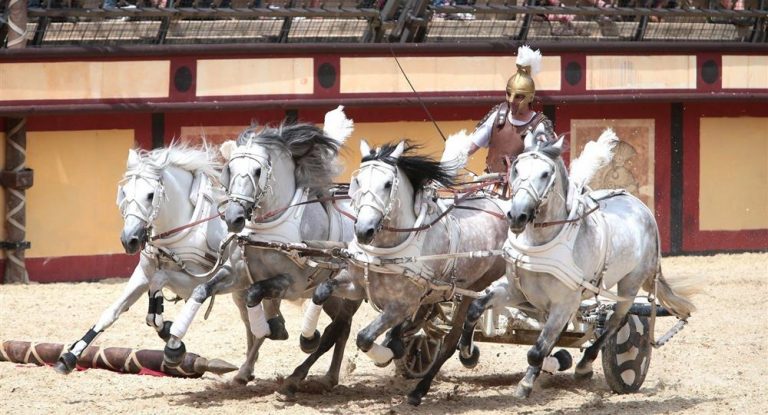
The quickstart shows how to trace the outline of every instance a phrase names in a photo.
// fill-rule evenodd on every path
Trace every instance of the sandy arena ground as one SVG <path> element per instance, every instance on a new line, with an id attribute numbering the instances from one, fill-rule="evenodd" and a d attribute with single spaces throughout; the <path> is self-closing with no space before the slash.
<path id="1" fill-rule="evenodd" d="M 481 343 L 481 360 L 475 370 L 464 369 L 456 357 L 449 359 L 420 408 L 409 407 L 404 397 L 416 382 L 395 377 L 393 365 L 380 370 L 349 341 L 338 387 L 325 394 L 299 393 L 293 402 L 282 402 L 275 391 L 284 377 L 305 358 L 298 346 L 301 307 L 288 303 L 284 308 L 291 337 L 287 342 L 266 342 L 256 366 L 256 380 L 243 387 L 230 385 L 231 373 L 222 377 L 208 374 L 199 379 L 123 375 L 103 370 L 86 370 L 62 377 L 49 368 L 0 362 L 0 407 L 5 414 L 131 413 L 136 414 L 177 413 L 281 413 L 298 414 L 321 413 L 396 413 L 647 414 L 679 413 L 690 414 L 767 414 L 766 392 L 768 377 L 768 342 L 765 300 L 768 293 L 768 253 L 665 258 L 662 265 L 668 278 L 691 276 L 700 281 L 705 291 L 693 299 L 699 309 L 685 329 L 663 348 L 654 350 L 648 377 L 638 394 L 614 395 L 606 385 L 598 357 L 594 379 L 581 383 L 572 380 L 572 372 L 541 376 L 529 400 L 517 400 L 511 395 L 526 366 L 526 346 Z M 122 279 L 94 283 L 0 286 L 0 340 L 20 340 L 68 344 L 81 337 L 124 287 Z M 217 357 L 239 365 L 245 353 L 244 330 L 229 296 L 218 297 L 209 320 L 202 320 L 202 311 L 185 339 L 188 351 L 210 358 Z M 155 349 L 162 349 L 163 343 L 144 323 L 147 301 L 143 298 L 97 340 L 97 345 Z M 375 313 L 366 303 L 355 318 L 352 337 Z M 323 374 L 331 357 L 325 355 L 310 374 Z M 174 316 L 181 306 L 166 303 L 166 316 Z M 658 335 L 672 324 L 671 318 L 659 322 Z M 577 359 L 579 350 L 570 349 Z"/>

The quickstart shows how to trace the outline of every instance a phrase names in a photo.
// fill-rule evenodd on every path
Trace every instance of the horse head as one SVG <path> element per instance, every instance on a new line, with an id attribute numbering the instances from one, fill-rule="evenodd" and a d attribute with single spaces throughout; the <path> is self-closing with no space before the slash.
<path id="1" fill-rule="evenodd" d="M 136 150 L 130 149 L 129 151 L 125 175 L 122 182 L 118 187 L 117 204 L 124 219 L 124 227 L 121 233 L 120 240 L 127 254 L 134 254 L 140 250 L 147 239 L 149 225 L 157 214 L 162 191 L 161 173 L 147 164 L 142 163 L 142 158 Z"/>
<path id="2" fill-rule="evenodd" d="M 267 127 L 262 129 L 248 128 L 239 137 L 236 142 L 228 142 L 222 145 L 221 152 L 227 163 L 222 172 L 221 182 L 226 187 L 229 201 L 225 213 L 225 220 L 230 231 L 239 233 L 244 227 L 247 220 L 253 220 L 256 213 L 267 213 L 273 210 L 287 207 L 297 188 L 307 189 L 314 194 L 322 193 L 332 186 L 333 180 L 340 169 L 335 159 L 340 148 L 350 131 L 352 121 L 345 118 L 340 108 L 328 114 L 334 115 L 332 122 L 326 116 L 326 128 L 335 125 L 332 132 L 307 123 L 283 124 L 275 128 Z"/>
<path id="3" fill-rule="evenodd" d="M 511 205 L 507 214 L 510 230 L 517 235 L 524 230 L 527 224 L 532 223 L 547 204 L 551 193 L 554 188 L 567 186 L 567 182 L 564 171 L 564 166 L 560 158 L 563 147 L 564 136 L 552 143 L 538 142 L 529 135 L 526 139 L 526 147 L 524 152 L 518 156 L 511 166 L 509 180 L 512 191 Z"/>
<path id="4" fill-rule="evenodd" d="M 402 141 L 397 144 L 386 144 L 374 150 L 362 139 L 361 144 L 362 163 L 350 184 L 350 194 L 356 217 L 355 232 L 358 242 L 369 245 L 384 226 L 404 228 L 411 227 L 416 220 L 416 193 L 431 183 L 438 183 L 449 187 L 452 183 L 453 177 L 450 170 L 439 162 L 428 157 L 410 154 L 420 146 L 411 144 L 407 141 Z M 396 243 L 399 236 L 392 236 L 392 240 L 378 242 L 385 244 Z"/>
<path id="5" fill-rule="evenodd" d="M 242 230 L 255 209 L 259 208 L 262 200 L 272 188 L 270 184 L 273 174 L 273 161 L 291 162 L 283 157 L 273 157 L 268 147 L 255 144 L 252 137 L 245 139 L 238 139 L 237 143 L 233 141 L 224 142 L 221 147 L 221 153 L 226 161 L 220 179 L 227 191 L 228 201 L 224 215 L 229 231 L 238 232 Z M 256 134 L 251 130 L 246 130 L 241 136 L 241 138 Z"/>
<path id="6" fill-rule="evenodd" d="M 354 226 L 356 237 L 360 243 L 369 244 L 390 214 L 398 198 L 398 193 L 402 181 L 396 163 L 405 150 L 406 142 L 401 142 L 396 146 L 390 146 L 383 151 L 379 150 L 379 154 L 371 148 L 365 140 L 361 140 L 360 148 L 363 160 L 359 170 L 355 173 L 349 191 L 353 199 L 353 204 L 356 218 Z M 382 154 L 386 151 L 386 155 Z"/>

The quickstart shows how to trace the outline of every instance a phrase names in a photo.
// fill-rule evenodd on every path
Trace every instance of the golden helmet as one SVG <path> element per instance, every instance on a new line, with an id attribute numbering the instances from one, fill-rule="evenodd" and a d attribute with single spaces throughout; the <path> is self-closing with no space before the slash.
<path id="1" fill-rule="evenodd" d="M 511 103 L 516 95 L 522 95 L 526 97 L 521 103 L 521 107 L 532 102 L 535 95 L 535 84 L 531 74 L 531 66 L 522 66 L 518 64 L 517 67 L 518 69 L 516 73 L 509 78 L 506 88 L 507 101 Z"/>
<path id="2" fill-rule="evenodd" d="M 539 72 L 541 67 L 542 57 L 540 51 L 536 50 L 532 50 L 528 45 L 519 46 L 516 60 L 517 72 L 508 79 L 506 90 L 507 96 L 507 100 L 511 103 L 516 95 L 522 95 L 526 98 L 521 102 L 521 108 L 526 104 L 530 104 L 533 100 L 536 90 L 533 76 Z"/>

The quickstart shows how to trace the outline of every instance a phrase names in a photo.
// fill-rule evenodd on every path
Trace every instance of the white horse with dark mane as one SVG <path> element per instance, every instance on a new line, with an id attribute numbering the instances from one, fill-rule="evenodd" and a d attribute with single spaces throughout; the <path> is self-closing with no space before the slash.
<path id="1" fill-rule="evenodd" d="M 352 121 L 346 119 L 340 107 L 326 115 L 325 128 L 321 129 L 312 124 L 283 124 L 278 127 L 250 128 L 241 133 L 237 141 L 223 144 L 221 150 L 227 163 L 222 172 L 221 181 L 226 188 L 228 197 L 224 217 L 230 232 L 239 232 L 240 242 L 229 250 L 227 261 L 211 280 L 197 288 L 185 308 L 181 318 L 171 327 L 171 336 L 165 349 L 166 360 L 172 363 L 179 362 L 184 352 L 182 339 L 198 309 L 207 298 L 234 285 L 246 288 L 246 301 L 252 333 L 259 339 L 273 334 L 279 329 L 283 338 L 287 337 L 284 327 L 274 324 L 274 319 L 267 321 L 263 300 L 298 299 L 310 297 L 316 285 L 338 273 L 338 267 L 315 267 L 304 258 L 297 257 L 283 250 L 269 248 L 255 243 L 299 243 L 310 240 L 342 242 L 352 240 L 352 223 L 332 208 L 330 191 L 340 166 L 337 159 L 339 150 L 352 130 Z M 305 378 L 312 364 L 335 344 L 332 362 L 326 375 L 317 382 L 328 389 L 337 384 L 345 344 L 349 334 L 352 316 L 361 302 L 337 299 L 325 305 L 324 310 L 333 320 L 321 336 L 316 330 L 303 331 L 300 340 L 302 350 L 312 354 L 285 381 L 282 392 L 292 395 L 298 388 L 299 382 Z"/>
<path id="2" fill-rule="evenodd" d="M 170 147 L 150 151 L 129 149 L 126 170 L 118 190 L 117 203 L 124 220 L 124 226 L 120 238 L 126 253 L 133 254 L 141 251 L 138 263 L 119 299 L 104 311 L 94 326 L 61 357 L 55 368 L 62 373 L 69 373 L 74 369 L 78 358 L 85 348 L 101 333 L 115 322 L 120 315 L 136 302 L 141 295 L 148 292 L 149 302 L 146 323 L 157 331 L 160 337 L 168 340 L 172 322 L 164 320 L 163 291 L 165 287 L 182 299 L 189 299 L 194 289 L 208 279 L 202 276 L 212 268 L 217 259 L 219 246 L 227 232 L 224 222 L 217 217 L 217 203 L 224 198 L 217 179 L 218 172 L 215 152 L 209 147 L 196 148 L 174 142 Z M 238 376 L 246 376 L 252 372 L 256 353 L 260 344 L 250 335 L 243 293 L 236 293 L 232 296 L 240 311 L 247 332 L 248 357 L 241 368 Z"/>
<path id="3" fill-rule="evenodd" d="M 380 313 L 377 318 L 358 333 L 356 345 L 381 367 L 405 354 L 401 335 L 429 316 L 439 302 L 453 299 L 453 294 L 481 290 L 504 274 L 505 263 L 501 257 L 452 257 L 451 254 L 497 249 L 505 239 L 507 225 L 499 205 L 485 196 L 472 197 L 462 201 L 460 208 L 451 208 L 435 201 L 434 184 L 450 185 L 453 179 L 444 165 L 427 157 L 410 154 L 417 148 L 404 141 L 394 145 L 385 145 L 374 150 L 363 140 L 361 144 L 362 162 L 350 185 L 355 219 L 355 238 L 347 249 L 351 254 L 348 279 L 343 275 L 320 286 L 315 294 L 315 300 L 322 300 L 332 295 L 367 297 Z M 443 363 L 454 353 L 470 298 L 465 296 L 454 315 L 453 328 L 446 336 L 435 362 L 408 397 L 410 404 L 418 405 Z M 408 258 L 447 254 L 444 258 L 426 262 L 408 262 Z M 383 345 L 376 342 L 379 337 L 391 329 Z M 462 361 L 465 365 L 472 366 L 474 362 Z"/>
<path id="4" fill-rule="evenodd" d="M 515 393 L 519 397 L 528 397 L 542 369 L 550 372 L 565 369 L 571 364 L 549 356 L 555 344 L 584 299 L 606 297 L 616 302 L 614 311 L 596 341 L 587 348 L 575 370 L 576 378 L 592 377 L 592 364 L 604 344 L 625 323 L 628 312 L 641 288 L 648 292 L 651 302 L 656 297 L 664 307 L 680 319 L 686 319 L 695 308 L 681 291 L 676 292 L 661 273 L 661 249 L 656 221 L 651 211 L 637 198 L 621 190 L 590 191 L 585 185 L 596 170 L 610 159 L 610 143 L 618 141 L 612 132 L 606 132 L 592 149 L 587 149 L 574 164 L 570 179 L 562 159 L 563 138 L 553 143 L 536 142 L 530 134 L 525 141 L 525 151 L 513 163 L 509 176 L 512 192 L 511 206 L 507 214 L 509 219 L 509 233 L 502 252 L 507 262 L 507 282 L 496 284 L 486 297 L 475 300 L 469 311 L 461 344 L 461 354 L 466 357 L 471 353 L 474 327 L 484 310 L 490 307 L 511 306 L 542 319 L 544 324 L 537 341 L 528 353 L 528 368 Z"/>

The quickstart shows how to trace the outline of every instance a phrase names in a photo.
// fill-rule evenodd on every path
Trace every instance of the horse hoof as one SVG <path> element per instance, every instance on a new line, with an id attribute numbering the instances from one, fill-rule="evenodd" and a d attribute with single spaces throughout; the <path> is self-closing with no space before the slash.
<path id="1" fill-rule="evenodd" d="M 593 371 L 591 370 L 590 370 L 586 372 L 579 372 L 578 369 L 574 373 L 574 379 L 578 381 L 582 381 L 591 379 L 593 375 Z"/>
<path id="2" fill-rule="evenodd" d="M 298 388 L 297 382 L 286 379 L 286 381 L 277 391 L 278 396 L 277 397 L 279 401 L 289 402 L 294 400 L 297 392 Z"/>
<path id="3" fill-rule="evenodd" d="M 166 345 L 164 349 L 164 356 L 163 361 L 165 366 L 173 368 L 178 366 L 182 363 L 184 356 L 186 352 L 185 346 L 183 342 L 181 342 L 179 348 L 172 348 Z"/>
<path id="4" fill-rule="evenodd" d="M 311 338 L 307 338 L 301 335 L 300 336 L 300 347 L 302 351 L 308 354 L 315 352 L 319 346 L 320 342 L 320 334 L 318 330 L 316 330 Z"/>
<path id="5" fill-rule="evenodd" d="M 62 355 L 54 366 L 55 371 L 60 374 L 66 375 L 72 372 L 76 367 L 77 358 L 72 352 L 68 352 Z"/>
<path id="6" fill-rule="evenodd" d="M 414 406 L 418 406 L 420 405 L 422 401 L 422 397 L 420 394 L 412 393 L 407 396 L 407 400 L 408 404 Z"/>
<path id="7" fill-rule="evenodd" d="M 382 363 L 374 362 L 374 364 L 376 367 L 383 368 L 387 367 L 393 360 L 394 359 L 390 359 L 387 361 Z"/>
<path id="8" fill-rule="evenodd" d="M 280 316 L 269 319 L 267 322 L 270 330 L 270 334 L 267 338 L 278 341 L 282 340 L 286 340 L 290 337 L 285 327 L 285 320 Z"/>
<path id="9" fill-rule="evenodd" d="M 559 365 L 558 371 L 564 371 L 572 367 L 573 361 L 571 354 L 565 349 L 561 349 L 553 355 L 558 361 Z"/>
<path id="10" fill-rule="evenodd" d="M 233 383 L 237 385 L 245 385 L 254 380 L 255 376 L 254 375 L 244 376 L 238 376 L 240 375 L 233 377 Z"/>
<path id="11" fill-rule="evenodd" d="M 521 399 L 525 399 L 529 397 L 531 393 L 532 389 L 533 388 L 525 385 L 519 384 L 518 385 L 514 394 L 515 397 Z"/>
<path id="12" fill-rule="evenodd" d="M 462 353 L 459 353 L 459 357 L 460 361 L 464 367 L 468 369 L 472 369 L 476 367 L 479 361 L 480 353 L 479 348 L 473 344 L 471 354 L 469 357 L 465 358 Z"/>

